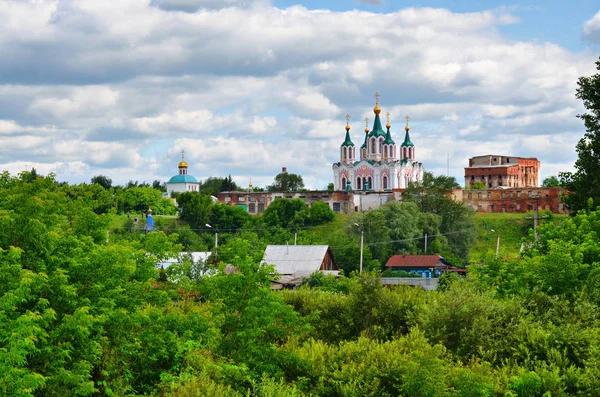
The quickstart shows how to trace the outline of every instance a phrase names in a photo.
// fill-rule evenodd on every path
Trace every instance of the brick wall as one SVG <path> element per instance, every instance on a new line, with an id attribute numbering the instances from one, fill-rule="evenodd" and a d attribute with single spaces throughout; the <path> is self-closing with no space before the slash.
<path id="1" fill-rule="evenodd" d="M 554 213 L 567 213 L 564 205 L 560 200 L 560 196 L 565 190 L 561 188 L 549 188 L 527 187 L 525 188 L 513 188 L 482 190 L 463 190 L 462 195 L 462 201 L 464 205 L 471 206 L 476 212 L 508 212 L 519 213 L 531 211 L 538 206 L 539 210 L 550 210 Z"/>

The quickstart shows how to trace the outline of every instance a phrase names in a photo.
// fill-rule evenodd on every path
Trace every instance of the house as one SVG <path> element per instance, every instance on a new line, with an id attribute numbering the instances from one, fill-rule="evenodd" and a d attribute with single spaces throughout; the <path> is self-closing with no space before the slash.
<path id="1" fill-rule="evenodd" d="M 385 265 L 387 269 L 396 270 L 401 270 L 418 274 L 423 278 L 439 277 L 441 273 L 448 271 L 453 271 L 462 274 L 466 273 L 466 269 L 457 268 L 453 266 L 440 255 L 395 255 L 390 257 Z"/>
<path id="2" fill-rule="evenodd" d="M 335 262 L 334 257 L 328 245 L 267 245 L 263 259 L 264 263 L 275 265 L 275 271 L 282 276 L 279 282 L 286 282 L 286 280 L 294 280 L 295 285 L 299 284 L 303 278 L 308 277 L 315 272 L 320 271 L 324 273 L 337 275 L 339 272 L 339 268 Z"/>

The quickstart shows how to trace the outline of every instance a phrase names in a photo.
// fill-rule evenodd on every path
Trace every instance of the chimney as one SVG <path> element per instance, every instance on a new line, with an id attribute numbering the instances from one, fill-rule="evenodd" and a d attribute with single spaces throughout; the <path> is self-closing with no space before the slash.
<path id="1" fill-rule="evenodd" d="M 286 167 L 282 167 L 282 173 L 287 173 L 287 168 Z"/>

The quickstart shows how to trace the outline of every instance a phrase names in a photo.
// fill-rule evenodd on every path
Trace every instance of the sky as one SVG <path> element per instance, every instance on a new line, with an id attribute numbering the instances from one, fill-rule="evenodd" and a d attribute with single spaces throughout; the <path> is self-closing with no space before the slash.
<path id="1" fill-rule="evenodd" d="M 351 115 L 351 137 L 356 145 L 364 140 L 365 116 L 373 120 L 374 93 L 379 91 L 382 113 L 391 112 L 392 137 L 399 145 L 404 137 L 404 116 L 409 115 L 416 156 L 428 172 L 453 175 L 462 185 L 469 156 L 493 154 L 538 158 L 541 162 L 541 178 L 572 170 L 576 157 L 575 146 L 586 130 L 576 115 L 585 110 L 575 96 L 578 77 L 594 75 L 600 54 L 600 6 L 597 1 L 543 1 L 514 3 L 497 1 L 287 0 L 0 0 L 0 135 L 0 169 L 15 173 L 35 167 L 39 174 L 55 173 L 58 180 L 74 183 L 89 182 L 93 175 L 107 175 L 114 183 L 166 181 L 176 173 L 183 149 L 190 173 L 201 181 L 211 176 L 231 176 L 238 185 L 268 186 L 282 167 L 303 176 L 307 188 L 322 189 L 333 180 L 332 163 L 339 161 L 339 147 L 345 136 L 345 114 Z"/>

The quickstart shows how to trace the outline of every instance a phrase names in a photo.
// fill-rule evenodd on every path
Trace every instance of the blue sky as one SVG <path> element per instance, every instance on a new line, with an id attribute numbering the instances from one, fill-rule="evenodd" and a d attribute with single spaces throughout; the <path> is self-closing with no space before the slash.
<path id="1" fill-rule="evenodd" d="M 403 140 L 403 115 L 411 115 L 411 138 L 416 147 L 416 156 L 430 172 L 446 174 L 446 157 L 451 157 L 450 172 L 461 183 L 469 157 L 489 153 L 536 157 L 542 161 L 542 177 L 570 170 L 576 158 L 575 145 L 585 130 L 575 115 L 583 110 L 574 95 L 578 76 L 593 74 L 600 52 L 600 6 L 591 1 L 506 3 L 497 1 L 382 1 L 196 0 L 123 0 L 116 2 L 57 0 L 11 0 L 0 3 L 0 124 L 0 168 L 15 172 L 34 166 L 42 173 L 56 172 L 58 179 L 82 183 L 98 173 L 110 176 L 114 182 L 166 180 L 174 174 L 183 148 L 192 174 L 200 179 L 231 174 L 238 184 L 268 185 L 283 166 L 303 176 L 309 188 L 324 188 L 332 179 L 331 163 L 339 160 L 339 146 L 344 138 L 345 113 L 351 114 L 351 139 L 361 142 L 365 116 L 372 118 L 373 92 L 381 92 L 380 107 L 392 114 L 392 136 L 397 142 Z"/>

